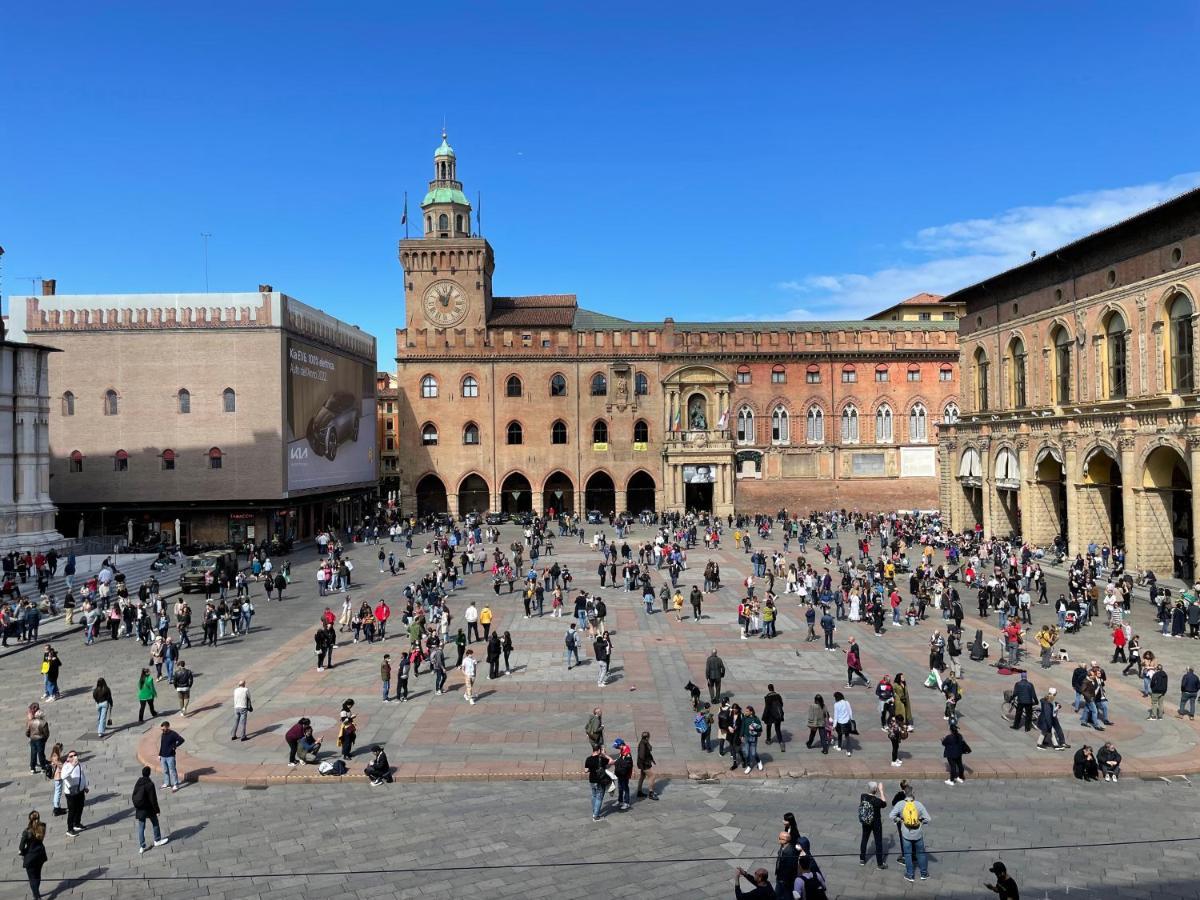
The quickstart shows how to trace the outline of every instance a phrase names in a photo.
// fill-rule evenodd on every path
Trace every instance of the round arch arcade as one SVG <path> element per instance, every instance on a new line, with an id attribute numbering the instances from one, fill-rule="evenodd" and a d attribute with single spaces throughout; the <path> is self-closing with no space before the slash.
<path id="1" fill-rule="evenodd" d="M 487 483 L 480 474 L 472 473 L 463 479 L 459 486 L 458 493 L 458 515 L 464 515 L 468 513 L 484 513 L 489 510 L 490 502 L 490 491 Z"/>
<path id="2" fill-rule="evenodd" d="M 654 479 L 647 472 L 639 470 L 629 477 L 626 488 L 626 505 L 629 512 L 636 516 L 645 511 L 656 511 L 656 485 Z"/>
<path id="3" fill-rule="evenodd" d="M 511 515 L 532 512 L 532 489 L 528 478 L 519 472 L 513 472 L 506 477 L 501 486 L 501 512 L 507 513 Z"/>
<path id="4" fill-rule="evenodd" d="M 1187 462 L 1174 446 L 1160 445 L 1152 449 L 1146 457 L 1142 478 L 1142 497 L 1145 531 L 1149 538 L 1142 537 L 1139 547 L 1143 566 L 1159 572 L 1170 571 L 1174 577 L 1191 582 L 1194 572 L 1193 546 L 1194 526 L 1192 519 L 1192 481 Z"/>
<path id="5" fill-rule="evenodd" d="M 616 494 L 615 485 L 612 479 L 607 473 L 601 471 L 593 474 L 587 481 L 585 489 L 585 512 L 597 511 L 606 516 L 616 512 Z"/>

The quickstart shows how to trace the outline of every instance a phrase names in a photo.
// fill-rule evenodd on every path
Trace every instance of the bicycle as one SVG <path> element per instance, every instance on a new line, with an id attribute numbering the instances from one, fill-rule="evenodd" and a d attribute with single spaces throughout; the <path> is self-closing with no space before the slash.
<path id="1" fill-rule="evenodd" d="M 1003 693 L 1001 708 L 1001 714 L 1003 719 L 1009 722 L 1014 721 L 1016 713 L 1017 706 L 1012 689 L 1006 689 Z"/>

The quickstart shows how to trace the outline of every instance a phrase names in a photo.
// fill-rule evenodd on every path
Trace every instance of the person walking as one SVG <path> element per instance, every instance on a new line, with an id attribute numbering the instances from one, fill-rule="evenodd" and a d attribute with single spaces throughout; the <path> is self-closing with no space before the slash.
<path id="1" fill-rule="evenodd" d="M 144 722 L 145 711 L 148 705 L 152 718 L 158 716 L 154 706 L 154 701 L 157 695 L 154 679 L 148 668 L 142 668 L 138 679 L 139 723 Z"/>
<path id="2" fill-rule="evenodd" d="M 577 630 L 577 624 L 573 621 L 565 634 L 565 662 L 568 672 L 572 667 L 571 659 L 574 658 L 576 666 L 581 665 L 579 650 L 580 635 Z"/>
<path id="3" fill-rule="evenodd" d="M 904 799 L 894 804 L 890 815 L 891 819 L 900 826 L 901 846 L 905 867 L 905 880 L 911 883 L 915 881 L 914 875 L 915 869 L 919 869 L 921 881 L 929 878 L 927 857 L 925 848 L 923 827 L 931 821 L 928 811 L 916 798 L 910 786 L 905 793 Z"/>
<path id="4" fill-rule="evenodd" d="M 164 721 L 160 726 L 159 762 L 163 775 L 163 788 L 170 788 L 172 792 L 177 792 L 180 784 L 177 768 L 176 751 L 185 742 L 183 737 L 171 729 L 169 721 Z"/>
<path id="5" fill-rule="evenodd" d="M 590 756 L 585 759 L 584 768 L 587 773 L 591 793 L 592 821 L 599 821 L 601 815 L 608 778 L 607 771 L 612 761 L 604 752 L 602 745 L 594 745 Z"/>
<path id="6" fill-rule="evenodd" d="M 834 706 L 833 715 L 837 746 L 839 750 L 843 750 L 849 758 L 852 754 L 850 747 L 851 725 L 853 718 L 853 712 L 851 706 L 842 693 L 839 691 L 834 693 Z"/>
<path id="7" fill-rule="evenodd" d="M 248 714 L 253 711 L 252 700 L 244 679 L 239 681 L 233 693 L 233 704 L 235 716 L 231 740 L 237 740 L 240 728 L 240 741 L 248 740 L 247 734 Z"/>
<path id="8" fill-rule="evenodd" d="M 1041 737 L 1036 747 L 1040 749 L 1066 750 L 1069 746 L 1066 742 L 1059 718 L 1061 706 L 1056 699 L 1057 689 L 1052 687 L 1047 690 L 1040 703 L 1037 724 Z"/>
<path id="9" fill-rule="evenodd" d="M 26 828 L 23 830 L 18 848 L 18 853 L 25 869 L 33 900 L 40 900 L 41 896 L 40 890 L 42 869 L 48 857 L 44 844 L 46 825 L 41 820 L 38 811 L 30 811 Z"/>
<path id="10" fill-rule="evenodd" d="M 462 669 L 464 677 L 464 697 L 471 705 L 475 705 L 476 701 L 474 694 L 474 687 L 477 671 L 477 662 L 475 658 L 473 649 L 467 649 L 462 665 Z"/>
<path id="11" fill-rule="evenodd" d="M 1193 667 L 1189 666 L 1180 681 L 1181 694 L 1177 718 L 1183 719 L 1185 713 L 1189 719 L 1194 721 L 1197 696 L 1200 692 L 1200 677 L 1195 672 Z"/>
<path id="12" fill-rule="evenodd" d="M 949 734 L 942 739 L 943 755 L 947 762 L 949 773 L 945 783 L 950 786 L 963 783 L 965 772 L 963 761 L 963 756 L 971 752 L 971 748 L 953 723 L 951 724 Z"/>
<path id="13" fill-rule="evenodd" d="M 81 821 L 84 808 L 85 798 L 90 789 L 86 771 L 75 750 L 68 752 L 62 771 L 62 778 L 67 805 L 66 834 L 72 838 L 83 830 Z"/>
<path id="14" fill-rule="evenodd" d="M 772 729 L 774 730 L 775 738 L 781 752 L 786 752 L 781 730 L 781 725 L 784 720 L 783 698 L 776 690 L 772 682 L 767 685 L 768 691 L 764 697 L 762 719 L 766 734 L 765 742 L 768 746 L 772 744 Z"/>
<path id="15" fill-rule="evenodd" d="M 814 737 L 819 738 L 822 754 L 828 755 L 829 740 L 827 726 L 829 719 L 829 715 L 822 696 L 818 694 L 810 705 L 807 715 L 807 724 L 810 733 L 806 742 L 806 747 L 812 750 Z"/>
<path id="16" fill-rule="evenodd" d="M 178 695 L 181 715 L 186 718 L 188 714 L 188 705 L 190 701 L 190 693 L 194 680 L 193 674 L 187 667 L 185 661 L 180 659 L 175 669 L 172 679 L 172 683 Z"/>
<path id="17" fill-rule="evenodd" d="M 721 683 L 726 674 L 726 668 L 716 649 L 713 649 L 710 656 L 706 661 L 705 674 L 711 702 L 718 702 L 721 698 Z"/>
<path id="18" fill-rule="evenodd" d="M 1024 731 L 1029 732 L 1032 726 L 1033 710 L 1038 701 L 1034 687 L 1027 679 L 1026 673 L 1022 672 L 1017 683 L 1014 685 L 1012 693 L 1016 708 L 1012 730 L 1018 730 L 1024 718 Z"/>
<path id="19" fill-rule="evenodd" d="M 775 895 L 778 900 L 790 900 L 793 896 L 795 882 L 799 869 L 799 850 L 790 831 L 784 830 L 778 834 L 779 848 L 777 852 L 775 868 Z"/>
<path id="20" fill-rule="evenodd" d="M 135 784 L 131 798 L 137 824 L 138 853 L 143 853 L 150 849 L 145 843 L 145 832 L 147 819 L 152 824 L 153 847 L 159 847 L 168 843 L 169 839 L 162 836 L 158 817 L 160 812 L 156 791 L 151 775 L 152 771 L 149 766 L 144 766 L 141 771 L 141 776 Z"/>
<path id="21" fill-rule="evenodd" d="M 867 786 L 867 791 L 861 794 L 858 809 L 858 819 L 861 826 L 860 865 L 864 867 L 867 863 L 868 839 L 873 836 L 877 869 L 888 869 L 884 859 L 884 850 L 882 840 L 882 822 L 887 805 L 882 782 L 870 781 Z"/>
<path id="22" fill-rule="evenodd" d="M 647 793 L 643 792 L 643 783 L 649 778 L 649 790 L 648 795 L 651 800 L 657 801 L 659 798 L 653 789 L 656 779 L 652 772 L 655 762 L 649 731 L 643 731 L 637 747 L 637 758 L 636 762 L 639 774 L 636 796 L 640 799 L 647 798 Z"/>
<path id="23" fill-rule="evenodd" d="M 984 884 L 988 889 L 998 895 L 999 900 L 1019 900 L 1019 889 L 1014 879 L 1008 874 L 1005 864 L 1001 861 L 997 861 L 987 870 L 996 877 L 996 884 Z"/>

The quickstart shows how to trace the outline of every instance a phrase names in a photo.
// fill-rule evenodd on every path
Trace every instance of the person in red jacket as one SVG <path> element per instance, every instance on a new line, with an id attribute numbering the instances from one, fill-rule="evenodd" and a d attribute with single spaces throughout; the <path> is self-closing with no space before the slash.
<path id="1" fill-rule="evenodd" d="M 382 597 L 374 610 L 374 615 L 377 621 L 379 640 L 385 640 L 387 623 L 391 613 L 390 607 Z"/>
<path id="2" fill-rule="evenodd" d="M 1111 663 L 1126 662 L 1125 646 L 1127 642 L 1124 627 L 1119 625 L 1113 628 L 1112 637 L 1112 642 L 1114 646 L 1114 652 Z"/>

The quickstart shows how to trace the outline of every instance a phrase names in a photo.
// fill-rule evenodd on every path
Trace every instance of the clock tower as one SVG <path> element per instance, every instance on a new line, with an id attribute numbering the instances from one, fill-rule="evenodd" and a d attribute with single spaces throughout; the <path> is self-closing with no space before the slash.
<path id="1" fill-rule="evenodd" d="M 422 238 L 400 240 L 399 255 L 405 278 L 406 321 L 410 335 L 420 331 L 477 330 L 484 328 L 491 308 L 492 294 L 491 284 L 494 265 L 492 249 L 486 240 L 471 231 L 471 206 L 464 193 L 456 172 L 456 156 L 443 131 L 441 144 L 434 152 L 434 177 L 421 204 Z"/>

